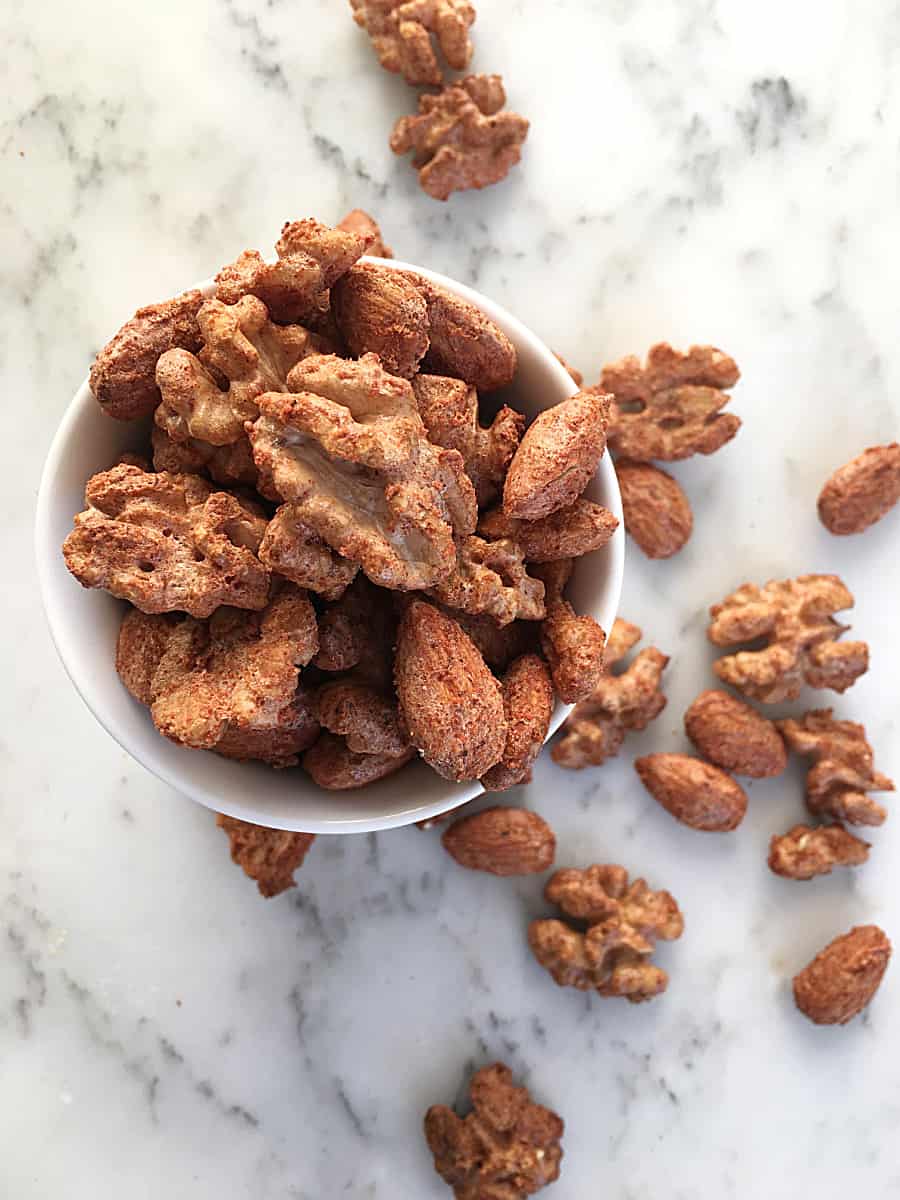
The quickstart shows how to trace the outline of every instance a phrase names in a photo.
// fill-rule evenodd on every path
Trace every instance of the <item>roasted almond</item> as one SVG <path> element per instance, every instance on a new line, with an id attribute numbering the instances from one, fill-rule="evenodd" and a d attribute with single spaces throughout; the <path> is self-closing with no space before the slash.
<path id="1" fill-rule="evenodd" d="M 347 347 L 356 358 L 368 352 L 377 353 L 386 372 L 405 378 L 413 377 L 429 345 L 429 326 L 426 304 L 418 289 L 400 272 L 370 262 L 352 266 L 331 290 L 332 309 Z"/>
<path id="2" fill-rule="evenodd" d="M 525 654 L 511 664 L 502 681 L 502 690 L 507 723 L 506 743 L 502 758 L 480 780 L 486 791 L 502 791 L 526 781 L 533 763 L 538 756 L 546 737 L 554 706 L 554 692 L 552 680 L 546 663 L 537 654 Z"/>
<path id="3" fill-rule="evenodd" d="M 787 754 L 784 742 L 773 722 L 765 718 L 749 705 L 721 690 L 706 690 L 699 695 L 685 713 L 684 722 L 687 735 L 704 758 L 725 770 L 756 778 L 777 776 L 786 769 Z"/>
<path id="4" fill-rule="evenodd" d="M 643 784 L 655 799 L 676 819 L 695 829 L 713 832 L 732 831 L 742 822 L 746 811 L 747 797 L 742 788 L 723 771 L 697 758 L 677 753 L 655 753 L 636 760 L 634 766 Z"/>
<path id="5" fill-rule="evenodd" d="M 645 555 L 652 559 L 668 558 L 680 551 L 689 539 L 693 525 L 692 511 L 686 495 L 673 477 L 651 464 L 620 459 L 615 467 L 621 495 L 625 527 Z"/>
<path id="6" fill-rule="evenodd" d="M 506 807 L 493 807 L 455 821 L 443 835 L 442 842 L 448 853 L 461 865 L 469 869 L 485 871 L 500 876 L 522 875 L 542 872 L 552 865 L 555 855 L 556 840 L 553 831 L 541 817 L 532 811 Z"/>
<path id="7" fill-rule="evenodd" d="M 824 485 L 818 499 L 818 510 L 821 521 L 830 532 L 836 535 L 847 535 L 862 532 L 887 514 L 900 500 L 900 444 L 895 443 L 871 447 L 834 472 Z"/>
<path id="8" fill-rule="evenodd" d="M 876 925 L 854 927 L 849 933 L 835 939 L 827 946 L 802 970 L 793 978 L 793 993 L 797 1008 L 816 1024 L 844 1024 L 860 1013 L 870 1002 L 881 983 L 890 959 L 892 948 L 887 935 Z"/>

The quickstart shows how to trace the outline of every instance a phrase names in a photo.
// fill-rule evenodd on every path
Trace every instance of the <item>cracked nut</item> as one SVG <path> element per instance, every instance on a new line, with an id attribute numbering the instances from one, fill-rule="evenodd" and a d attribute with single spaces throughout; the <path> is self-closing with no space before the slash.
<path id="1" fill-rule="evenodd" d="M 273 829 L 249 823 L 220 813 L 216 818 L 218 826 L 223 829 L 229 838 L 232 859 L 257 886 L 261 896 L 271 898 L 294 886 L 294 872 L 302 866 L 306 855 L 315 838 L 314 834 Z"/>
<path id="2" fill-rule="evenodd" d="M 693 526 L 693 517 L 689 501 L 677 481 L 671 476 L 651 464 L 619 459 L 615 465 L 622 501 L 625 528 L 646 556 L 651 559 L 666 559 L 679 552 L 690 538 Z"/>
<path id="3" fill-rule="evenodd" d="M 776 777 L 785 770 L 787 763 L 786 748 L 775 723 L 764 717 L 749 705 L 723 691 L 707 690 L 699 695 L 685 713 L 684 722 L 687 735 L 703 758 L 728 771 L 756 778 Z"/>
<path id="4" fill-rule="evenodd" d="M 698 830 L 713 832 L 725 832 L 733 830 L 741 823 L 746 812 L 747 797 L 743 789 L 722 770 L 699 759 L 677 753 L 657 753 L 635 759 L 634 766 L 644 786 L 663 808 L 683 824 Z"/>
<path id="5" fill-rule="evenodd" d="M 871 447 L 834 472 L 825 483 L 818 499 L 818 510 L 821 521 L 830 532 L 836 535 L 848 535 L 862 532 L 881 519 L 900 502 L 900 444 L 894 443 Z"/>
<path id="6" fill-rule="evenodd" d="M 532 765 L 540 753 L 547 734 L 554 706 L 554 697 L 552 681 L 546 664 L 536 654 L 526 654 L 515 660 L 508 669 L 501 682 L 507 726 L 506 743 L 502 757 L 480 780 L 486 792 L 503 791 L 527 780 Z"/>
<path id="7" fill-rule="evenodd" d="M 881 983 L 891 956 L 892 946 L 886 934 L 876 925 L 857 926 L 848 933 L 831 941 L 793 980 L 793 993 L 797 1008 L 813 1022 L 822 1025 L 846 1024 L 868 1006 Z"/>
<path id="8" fill-rule="evenodd" d="M 786 833 L 771 838 L 768 865 L 774 873 L 786 878 L 805 881 L 821 875 L 830 874 L 834 867 L 861 865 L 868 860 L 870 845 L 847 831 L 839 823 L 815 828 L 800 824 L 796 825 Z"/>

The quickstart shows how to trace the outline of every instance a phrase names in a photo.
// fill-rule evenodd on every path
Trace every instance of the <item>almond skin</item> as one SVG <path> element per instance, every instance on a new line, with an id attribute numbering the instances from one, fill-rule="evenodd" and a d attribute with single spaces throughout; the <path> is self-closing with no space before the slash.
<path id="1" fill-rule="evenodd" d="M 814 1023 L 827 1025 L 847 1023 L 869 1004 L 880 985 L 891 956 L 891 943 L 883 931 L 875 925 L 857 927 L 830 943 L 802 970 L 793 978 L 793 993 L 797 1008 Z"/>
<path id="2" fill-rule="evenodd" d="M 726 832 L 734 829 L 743 821 L 748 800 L 742 788 L 722 770 L 699 759 L 687 755 L 671 753 L 657 753 L 636 759 L 634 766 L 644 786 L 673 817 L 694 829 L 712 832 Z"/>
<path id="3" fill-rule="evenodd" d="M 685 731 L 701 756 L 727 771 L 756 778 L 772 777 L 781 774 L 787 766 L 786 747 L 774 723 L 764 717 L 749 705 L 721 690 L 706 690 L 699 695 L 684 714 Z"/>
<path id="4" fill-rule="evenodd" d="M 426 303 L 416 287 L 401 273 L 375 264 L 356 264 L 336 283 L 331 292 L 332 308 L 343 338 L 352 354 L 358 358 L 368 352 L 377 353 L 386 372 L 408 379 L 413 376 L 429 346 L 429 329 Z"/>
<path id="5" fill-rule="evenodd" d="M 692 510 L 686 495 L 673 477 L 651 464 L 620 460 L 615 465 L 621 496 L 626 530 L 646 556 L 652 559 L 664 559 L 672 556 L 682 549 L 691 535 L 693 524 Z"/>
<path id="6" fill-rule="evenodd" d="M 504 807 L 493 807 L 455 821 L 443 835 L 442 842 L 448 853 L 461 865 L 469 869 L 485 871 L 500 876 L 524 875 L 543 872 L 552 865 L 555 857 L 556 840 L 553 831 L 539 815 L 529 810 Z"/>
<path id="7" fill-rule="evenodd" d="M 855 458 L 835 471 L 826 482 L 818 498 L 818 510 L 821 521 L 832 534 L 842 536 L 862 532 L 887 514 L 900 500 L 900 444 L 894 443 L 868 448 Z"/>
<path id="8" fill-rule="evenodd" d="M 502 758 L 480 780 L 486 791 L 503 791 L 527 780 L 533 763 L 539 755 L 546 737 L 554 706 L 554 692 L 552 680 L 546 663 L 536 654 L 526 654 L 515 660 L 506 672 L 501 685 L 507 722 L 506 743 Z"/>

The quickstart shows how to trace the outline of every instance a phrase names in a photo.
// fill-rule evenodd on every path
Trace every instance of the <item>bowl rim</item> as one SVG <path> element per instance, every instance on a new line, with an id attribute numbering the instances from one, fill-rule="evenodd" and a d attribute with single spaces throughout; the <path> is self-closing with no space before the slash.
<path id="1" fill-rule="evenodd" d="M 54 483 L 67 452 L 73 429 L 86 406 L 96 403 L 86 375 L 65 408 L 50 444 L 41 473 L 35 510 L 34 545 L 41 602 L 53 645 L 73 687 L 99 724 L 129 756 L 176 792 L 212 810 L 253 823 L 246 804 L 216 795 L 160 760 L 146 756 L 122 728 L 114 708 L 102 699 L 101 690 L 77 670 L 67 644 L 70 636 L 65 632 L 64 601 L 54 581 L 53 557 L 61 552 L 54 540 L 53 523 Z M 365 256 L 359 260 L 418 274 L 470 303 L 502 327 L 518 349 L 524 345 L 545 362 L 570 397 L 579 389 L 550 348 L 514 314 L 482 293 L 443 274 L 400 260 Z M 304 820 L 304 833 L 352 834 L 397 828 L 437 817 L 486 793 L 478 781 L 459 785 L 447 781 L 446 797 L 378 817 L 343 816 L 336 810 L 334 818 Z M 606 505 L 620 523 L 608 544 L 608 576 L 603 580 L 611 596 L 608 606 L 614 618 L 619 607 L 624 576 L 625 534 L 620 492 L 608 451 L 598 465 L 597 474 L 604 474 L 612 503 Z M 551 739 L 574 706 L 558 703 L 543 745 Z M 266 827 L 297 831 L 297 825 L 273 815 Z M 216 284 L 212 278 L 190 286 L 211 295 Z M 234 768 L 238 771 L 246 766 L 235 761 Z"/>

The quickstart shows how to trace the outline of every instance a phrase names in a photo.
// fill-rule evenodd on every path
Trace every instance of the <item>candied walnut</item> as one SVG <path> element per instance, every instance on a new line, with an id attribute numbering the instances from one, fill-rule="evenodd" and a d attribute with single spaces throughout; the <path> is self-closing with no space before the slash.
<path id="1" fill-rule="evenodd" d="M 499 507 L 481 515 L 478 530 L 489 539 L 511 538 L 520 545 L 528 562 L 539 563 L 578 558 L 605 545 L 611 538 L 619 523 L 612 513 L 600 504 L 580 498 L 572 504 L 538 520 L 518 520 L 506 516 Z"/>
<path id="2" fill-rule="evenodd" d="M 307 358 L 293 369 L 288 380 L 294 394 L 269 393 L 259 398 L 260 417 L 248 430 L 258 468 L 271 479 L 277 492 L 292 505 L 296 518 L 345 558 L 358 563 L 371 581 L 392 589 L 411 590 L 430 586 L 449 574 L 456 560 L 455 538 L 472 533 L 478 516 L 474 492 L 458 452 L 435 448 L 428 442 L 409 383 L 385 372 L 375 355 L 366 355 L 356 363 L 325 355 Z"/>
<path id="3" fill-rule="evenodd" d="M 625 528 L 648 558 L 655 559 L 669 558 L 680 551 L 689 539 L 693 528 L 693 517 L 689 501 L 680 486 L 674 478 L 651 464 L 619 459 L 615 466 L 622 502 Z"/>
<path id="4" fill-rule="evenodd" d="M 476 1072 L 469 1086 L 473 1111 L 463 1119 L 445 1105 L 429 1107 L 424 1123 L 425 1137 L 434 1158 L 436 1172 L 453 1189 L 456 1200 L 523 1200 L 559 1178 L 562 1153 L 560 1143 L 564 1130 L 563 1122 L 553 1111 L 532 1102 L 527 1089 L 513 1085 L 511 1072 L 504 1064 L 497 1063 Z"/>
<path id="5" fill-rule="evenodd" d="M 319 651 L 313 662 L 315 667 L 328 672 L 353 672 L 356 679 L 365 681 L 375 688 L 386 689 L 392 680 L 392 652 L 395 636 L 395 622 L 388 595 L 372 586 L 364 576 L 357 576 L 343 596 L 325 608 L 319 619 Z"/>
<path id="6" fill-rule="evenodd" d="M 802 718 L 781 720 L 776 723 L 789 748 L 798 754 L 813 757 L 814 764 L 807 773 L 805 792 L 807 807 L 811 813 L 820 818 L 827 817 L 854 825 L 880 826 L 887 817 L 886 809 L 866 794 L 871 791 L 894 791 L 894 785 L 891 779 L 874 769 L 873 751 L 867 740 L 864 726 L 851 721 L 834 720 L 831 709 L 808 711 Z"/>
<path id="7" fill-rule="evenodd" d="M 554 706 L 554 695 L 552 681 L 546 665 L 536 654 L 525 654 L 513 662 L 501 681 L 501 687 L 507 724 L 506 743 L 502 758 L 480 779 L 485 791 L 503 791 L 526 780 L 546 738 Z"/>
<path id="8" fill-rule="evenodd" d="M 289 369 L 307 354 L 320 353 L 325 347 L 322 340 L 299 325 L 280 327 L 270 322 L 265 304 L 250 294 L 230 306 L 218 300 L 207 301 L 197 314 L 204 344 L 198 356 L 180 348 L 167 351 L 157 362 L 156 377 L 163 399 L 156 412 L 155 421 L 174 440 L 181 443 L 193 438 L 217 446 L 227 446 L 243 440 L 246 422 L 258 416 L 257 398 L 264 392 L 285 391 Z M 220 388 L 217 377 L 227 380 L 227 391 Z"/>
<path id="9" fill-rule="evenodd" d="M 567 362 L 563 356 L 554 352 L 554 356 L 563 367 L 572 379 L 576 386 L 580 389 L 584 381 L 584 377 L 582 373 Z"/>
<path id="10" fill-rule="evenodd" d="M 216 277 L 216 297 L 230 306 L 236 304 L 246 295 L 256 296 L 264 303 L 272 320 L 286 325 L 307 320 L 314 324 L 328 307 L 328 290 L 370 247 L 370 235 L 360 230 L 341 228 L 333 229 L 312 219 L 285 223 L 276 246 L 277 260 L 269 264 L 255 251 L 244 251 L 234 263 L 222 269 Z"/>
<path id="11" fill-rule="evenodd" d="M 433 38 L 448 65 L 455 70 L 464 70 L 472 57 L 472 45 L 467 32 L 475 20 L 475 9 L 468 0 L 350 0 L 355 22 L 368 33 L 382 67 L 391 72 L 401 74 L 409 85 L 440 85 L 443 80 L 443 73 L 435 53 Z"/>
<path id="12" fill-rule="evenodd" d="M 363 787 L 394 774 L 407 764 L 415 754 L 411 747 L 399 755 L 373 754 L 360 753 L 350 750 L 345 740 L 325 731 L 303 756 L 302 765 L 317 785 L 327 790 L 350 790 Z"/>
<path id="13" fill-rule="evenodd" d="M 786 749 L 775 723 L 765 718 L 750 706 L 727 693 L 719 690 L 706 690 L 697 697 L 686 712 L 684 718 L 685 731 L 701 755 L 714 764 L 728 771 L 757 778 L 777 776 L 785 770 L 787 763 Z"/>
<path id="14" fill-rule="evenodd" d="M 597 686 L 604 668 L 605 632 L 592 617 L 578 615 L 562 594 L 573 569 L 572 560 L 564 559 L 533 568 L 534 574 L 543 580 L 545 585 L 546 616 L 540 627 L 541 648 L 549 664 L 556 694 L 566 703 L 573 704 L 588 698 Z"/>
<path id="15" fill-rule="evenodd" d="M 362 238 L 366 244 L 366 253 L 375 257 L 388 258 L 393 258 L 393 251 L 384 241 L 380 226 L 374 218 L 363 209 L 354 209 L 345 215 L 335 228 L 345 232 L 355 234 Z"/>
<path id="16" fill-rule="evenodd" d="M 181 618 L 181 614 L 146 614 L 136 609 L 130 609 L 123 618 L 117 641 L 115 666 L 118 675 L 132 696 L 147 707 L 152 703 L 152 681 L 167 646 L 172 628 Z"/>
<path id="17" fill-rule="evenodd" d="M 220 484 L 230 487 L 241 486 L 256 488 L 265 496 L 269 496 L 265 484 L 260 478 L 254 461 L 249 441 L 245 435 L 231 445 L 217 446 L 192 438 L 182 442 L 175 442 L 163 428 L 155 424 L 151 434 L 153 453 L 153 469 L 159 472 L 183 473 L 205 475 Z"/>
<path id="18" fill-rule="evenodd" d="M 266 898 L 271 898 L 294 886 L 293 873 L 301 867 L 307 853 L 315 838 L 314 834 L 273 829 L 249 823 L 220 813 L 216 815 L 217 825 L 225 831 L 230 840 L 232 861 L 241 867 L 247 876 L 257 882 L 259 893 Z"/>
<path id="19" fill-rule="evenodd" d="M 398 156 L 413 151 L 412 165 L 418 171 L 420 187 L 431 197 L 444 201 L 455 191 L 489 186 L 503 180 L 521 156 L 521 147 L 529 132 L 529 122 L 517 113 L 502 111 L 506 98 L 500 75 L 468 77 L 445 87 L 440 93 L 420 95 L 417 115 L 402 116 L 395 124 L 389 146 Z"/>
<path id="20" fill-rule="evenodd" d="M 544 894 L 548 902 L 557 905 L 569 920 L 543 919 L 531 922 L 528 941 L 538 962 L 548 970 L 558 985 L 590 990 L 607 997 L 624 997 L 636 1004 L 664 992 L 668 983 L 667 973 L 649 962 L 657 940 L 677 940 L 683 932 L 683 917 L 674 898 L 666 891 L 653 892 L 641 878 L 628 884 L 628 872 L 621 866 L 596 864 L 582 870 L 571 868 L 557 871 L 547 883 Z M 570 922 L 583 922 L 586 927 L 583 931 Z"/>
<path id="21" fill-rule="evenodd" d="M 75 517 L 74 527 L 62 547 L 68 569 L 85 588 L 99 587 L 149 613 L 182 610 L 198 617 L 207 617 L 221 604 L 260 610 L 268 601 L 269 573 L 255 556 L 266 526 L 265 519 L 232 495 L 215 491 L 197 476 L 147 473 L 123 464 L 89 479 L 85 494 L 87 509 Z"/>
<path id="22" fill-rule="evenodd" d="M 871 1001 L 881 983 L 892 953 L 891 941 L 879 927 L 872 925 L 855 927 L 848 933 L 831 941 L 793 980 L 793 992 L 797 1008 L 816 1024 L 844 1024 L 859 1014 Z"/>
<path id="23" fill-rule="evenodd" d="M 497 495 L 519 443 L 525 423 L 525 417 L 506 405 L 502 407 L 489 427 L 483 428 L 479 423 L 477 389 L 460 379 L 419 374 L 412 382 L 419 412 L 431 443 L 459 451 L 463 458 L 466 471 L 472 481 L 480 508 L 488 503 Z"/>
<path id="24" fill-rule="evenodd" d="M 373 754 L 395 757 L 405 754 L 409 747 L 409 741 L 400 728 L 396 704 L 371 687 L 348 678 L 328 683 L 319 688 L 316 701 L 318 719 L 321 725 L 330 732 L 343 737 L 349 750 L 356 753 Z"/>
<path id="25" fill-rule="evenodd" d="M 401 715 L 412 742 L 438 774 L 455 781 L 478 779 L 503 756 L 506 738 L 506 724 L 501 689 L 478 650 L 456 622 L 428 603 L 414 599 L 407 607 L 399 626 L 394 670 Z"/>
<path id="26" fill-rule="evenodd" d="M 150 415 L 156 408 L 161 399 L 155 376 L 157 361 L 163 353 L 177 347 L 193 353 L 200 349 L 202 341 L 197 319 L 204 298 L 200 290 L 191 290 L 169 301 L 140 308 L 99 353 L 90 371 L 90 388 L 105 412 L 116 419 L 131 420 Z"/>
<path id="27" fill-rule="evenodd" d="M 847 535 L 861 532 L 881 519 L 900 502 L 900 444 L 894 443 L 869 448 L 833 473 L 823 487 L 818 499 L 818 510 L 821 521 L 830 532 L 836 535 Z"/>
<path id="28" fill-rule="evenodd" d="M 407 379 L 415 375 L 429 345 L 429 323 L 426 303 L 419 289 L 403 272 L 372 263 L 354 265 L 338 282 L 331 293 L 332 310 L 345 343 L 352 355 L 358 357 L 370 352 L 377 354 L 386 371 Z"/>
<path id="29" fill-rule="evenodd" d="M 606 433 L 610 397 L 590 391 L 582 391 L 551 408 L 542 411 L 526 431 L 509 467 L 503 490 L 503 512 L 509 518 L 537 520 L 572 505 L 584 490 L 594 473 L 606 447 Z"/>
<path id="30" fill-rule="evenodd" d="M 272 571 L 328 600 L 338 600 L 357 575 L 358 565 L 341 557 L 299 519 L 293 507 L 286 503 L 280 507 L 268 525 L 259 549 L 259 559 Z"/>
<path id="31" fill-rule="evenodd" d="M 540 620 L 545 614 L 543 582 L 528 575 L 521 549 L 509 539 L 489 543 L 473 534 L 458 544 L 456 564 L 448 576 L 427 593 L 450 608 L 461 610 L 473 615 L 487 614 L 502 626 L 517 619 Z"/>
<path id="32" fill-rule="evenodd" d="M 600 765 L 618 753 L 627 732 L 643 730 L 666 706 L 666 698 L 661 689 L 661 676 L 670 659 L 654 647 L 643 648 L 624 671 L 614 675 L 609 672 L 642 636 L 641 629 L 617 618 L 604 654 L 604 671 L 589 698 L 578 704 L 563 725 L 562 736 L 552 750 L 552 759 L 563 767 L 574 769 Z"/>
<path id="33" fill-rule="evenodd" d="M 853 596 L 836 575 L 803 575 L 793 580 L 769 581 L 763 588 L 747 583 L 710 609 L 709 640 L 718 646 L 730 646 L 763 638 L 768 642 L 764 649 L 740 652 L 720 658 L 713 665 L 718 677 L 749 698 L 770 704 L 798 698 L 803 684 L 843 692 L 868 670 L 868 646 L 863 642 L 837 642 L 848 627 L 837 622 L 831 614 L 853 606 Z"/>
<path id="34" fill-rule="evenodd" d="M 820 875 L 830 874 L 834 866 L 858 866 L 868 860 L 870 845 L 845 830 L 841 824 L 835 824 L 814 828 L 800 824 L 796 825 L 785 834 L 771 838 L 768 865 L 773 872 L 786 878 L 806 881 Z"/>
<path id="35" fill-rule="evenodd" d="M 608 437 L 610 449 L 623 457 L 644 462 L 651 460 L 677 461 L 698 453 L 707 455 L 717 450 L 735 436 L 742 422 L 736 415 L 720 411 L 731 398 L 723 391 L 738 382 L 740 373 L 733 359 L 712 346 L 694 346 L 686 353 L 676 351 L 667 343 L 659 343 L 650 348 L 644 368 L 636 356 L 628 356 L 616 363 L 603 368 L 600 385 L 604 392 L 614 393 Z"/>
<path id="36" fill-rule="evenodd" d="M 664 809 L 683 824 L 698 830 L 712 832 L 726 832 L 734 830 L 743 820 L 747 806 L 747 794 L 732 778 L 719 768 L 692 756 L 672 753 L 655 753 L 636 759 L 634 765 L 643 785 Z"/>

